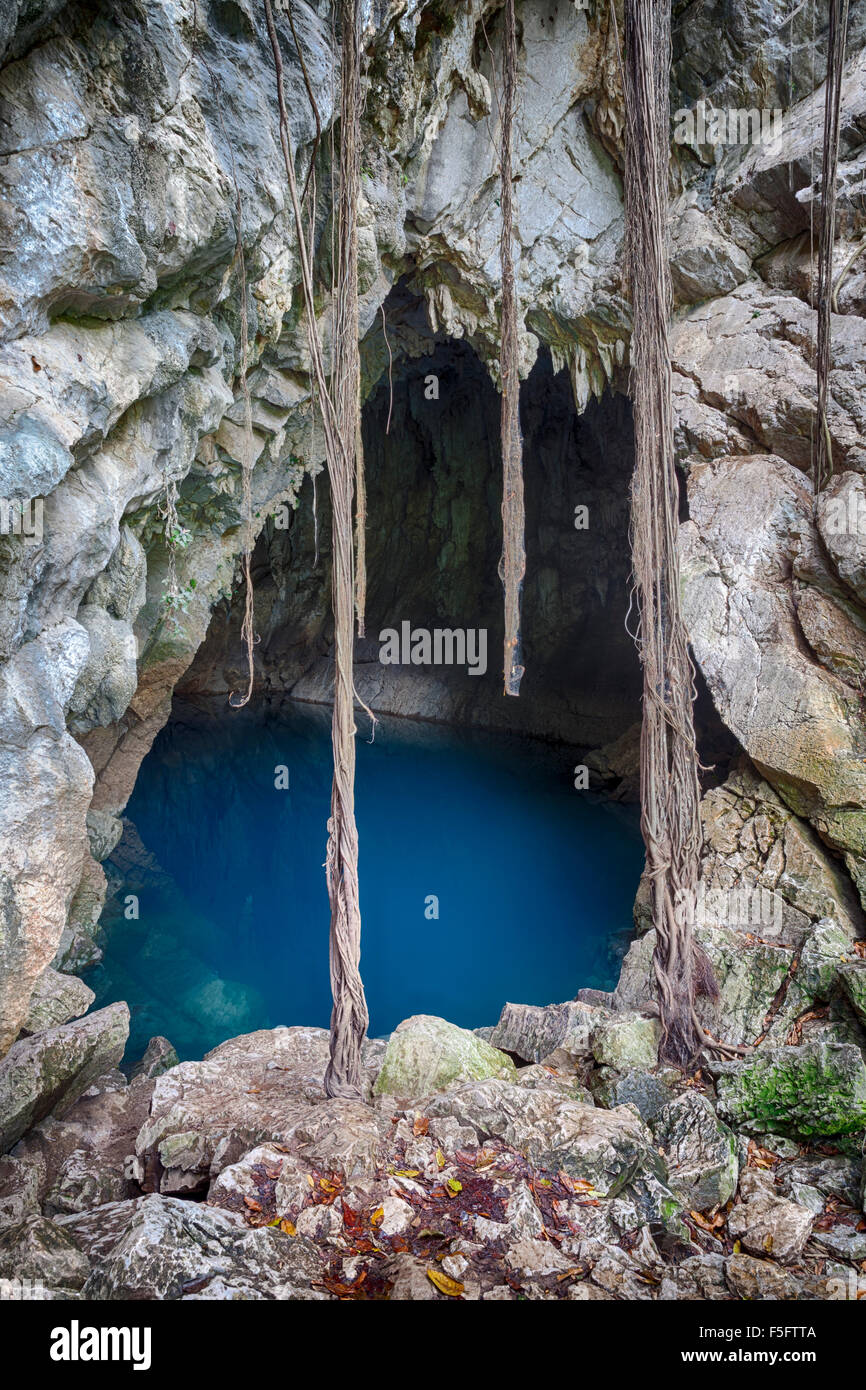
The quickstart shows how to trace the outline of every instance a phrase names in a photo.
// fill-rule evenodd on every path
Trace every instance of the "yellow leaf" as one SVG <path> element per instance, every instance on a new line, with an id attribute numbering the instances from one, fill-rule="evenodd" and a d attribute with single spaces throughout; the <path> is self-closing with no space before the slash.
<path id="1" fill-rule="evenodd" d="M 448 1277 L 440 1270 L 432 1268 L 427 1268 L 427 1276 L 440 1292 L 450 1297 L 461 1297 L 465 1290 L 465 1286 L 461 1283 Z"/>
<path id="2" fill-rule="evenodd" d="M 378 1226 L 384 1220 L 384 1210 L 382 1206 L 380 1206 L 371 1213 L 370 1222 L 371 1220 L 371 1226 Z"/>
<path id="3" fill-rule="evenodd" d="M 393 1175 L 396 1176 L 408 1178 L 415 1178 L 420 1176 L 420 1171 L 416 1169 L 403 1169 L 401 1170 L 392 1170 Z"/>
<path id="4" fill-rule="evenodd" d="M 447 1185 L 451 1193 L 456 1196 L 462 1189 L 462 1185 L 457 1179 L 452 1177 L 448 1180 Z"/>
<path id="5" fill-rule="evenodd" d="M 291 1236 L 295 1236 L 297 1234 L 295 1225 L 287 1218 L 281 1218 L 278 1224 L 280 1231 L 284 1234 Z"/>
<path id="6" fill-rule="evenodd" d="M 441 1171 L 444 1167 L 446 1162 L 445 1156 L 441 1149 L 437 1147 L 435 1155 L 438 1169 Z"/>

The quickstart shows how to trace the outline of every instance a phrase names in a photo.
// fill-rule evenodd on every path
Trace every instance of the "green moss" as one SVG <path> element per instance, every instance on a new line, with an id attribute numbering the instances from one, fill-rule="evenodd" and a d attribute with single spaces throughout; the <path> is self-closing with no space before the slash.
<path id="1" fill-rule="evenodd" d="M 866 1125 L 866 1067 L 859 1049 L 853 1045 L 818 1041 L 797 1047 L 782 1048 L 742 1063 L 727 1064 L 721 1071 L 718 1081 L 721 1114 L 735 1124 L 744 1125 L 757 1132 L 788 1134 L 803 1138 L 831 1137 L 855 1133 Z"/>

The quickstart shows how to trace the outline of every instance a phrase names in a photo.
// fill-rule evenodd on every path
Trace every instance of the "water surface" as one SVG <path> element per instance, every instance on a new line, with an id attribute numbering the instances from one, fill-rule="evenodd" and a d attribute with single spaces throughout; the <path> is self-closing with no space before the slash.
<path id="1" fill-rule="evenodd" d="M 494 1023 L 505 1000 L 542 1004 L 572 997 L 580 986 L 612 987 L 619 968 L 615 949 L 628 930 L 643 854 L 635 817 L 573 788 L 574 751 L 496 735 L 466 733 L 386 718 L 371 745 L 359 735 L 356 799 L 361 854 L 362 966 L 374 1036 L 389 1032 L 403 1017 L 420 1012 L 439 1014 L 467 1028 Z M 196 1058 L 225 1038 L 256 1028 L 288 1024 L 328 1025 L 330 1010 L 328 959 L 329 912 L 323 863 L 330 792 L 330 716 L 326 710 L 291 703 L 236 711 L 179 708 L 143 764 L 127 813 L 151 859 L 121 848 L 120 901 L 133 892 L 138 899 L 138 921 L 106 912 L 104 962 L 90 977 L 101 1004 L 125 998 L 133 1011 L 127 1059 L 136 1060 L 153 1034 L 169 1036 L 183 1058 Z"/>

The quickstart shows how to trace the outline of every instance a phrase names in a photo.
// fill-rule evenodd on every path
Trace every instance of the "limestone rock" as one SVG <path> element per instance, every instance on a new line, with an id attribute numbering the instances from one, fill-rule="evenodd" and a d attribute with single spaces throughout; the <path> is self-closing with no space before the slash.
<path id="1" fill-rule="evenodd" d="M 0 1064 L 0 1151 L 6 1151 L 33 1125 L 49 1114 L 63 1116 L 93 1081 L 120 1061 L 128 1034 L 129 1010 L 125 1004 L 115 1004 L 77 1021 L 46 1030 L 15 1043 Z"/>
<path id="2" fill-rule="evenodd" d="M 540 1006 L 505 1003 L 499 1020 L 488 1039 L 493 1047 L 515 1055 L 528 1062 L 540 1062 L 558 1049 L 578 1057 L 590 1054 L 589 1038 L 591 1030 L 598 1017 L 598 1010 L 577 1001 L 569 1001 L 565 1003 Z"/>
<path id="3" fill-rule="evenodd" d="M 207 1291 L 212 1280 L 222 1279 L 220 1297 L 258 1296 L 273 1299 L 320 1299 L 324 1294 L 310 1286 L 322 1276 L 323 1258 L 314 1245 L 303 1237 L 289 1238 L 267 1228 L 249 1229 L 238 1216 L 174 1198 L 154 1195 L 101 1209 L 111 1224 L 111 1235 L 103 1245 L 100 1261 L 84 1288 L 84 1298 L 97 1300 L 146 1299 L 175 1300 Z M 93 1227 L 68 1218 L 64 1227 L 74 1236 Z"/>
<path id="4" fill-rule="evenodd" d="M 619 1072 L 609 1067 L 600 1067 L 591 1077 L 591 1090 L 596 1102 L 609 1110 L 625 1104 L 635 1105 L 643 1121 L 652 1122 L 674 1097 L 667 1083 L 653 1073 L 634 1068 Z"/>
<path id="5" fill-rule="evenodd" d="M 621 1070 L 632 1067 L 653 1068 L 657 1063 L 661 1027 L 657 1018 L 648 1018 L 632 1013 L 615 1013 L 609 1018 L 597 1024 L 591 1034 L 591 1049 L 597 1063 Z"/>
<path id="6" fill-rule="evenodd" d="M 728 1230 L 733 1239 L 739 1239 L 747 1252 L 759 1256 L 770 1255 L 783 1262 L 791 1263 L 800 1255 L 811 1233 L 814 1215 L 806 1208 L 775 1194 L 764 1184 L 747 1181 L 752 1175 L 748 1169 L 741 1180 L 740 1191 L 746 1200 L 733 1207 L 728 1219 Z"/>
<path id="7" fill-rule="evenodd" d="M 81 1289 L 91 1271 L 89 1261 L 67 1232 L 53 1222 L 38 1215 L 26 1217 L 20 1225 L 9 1227 L 0 1234 L 0 1279 L 14 1279 L 30 1281 L 54 1288 Z"/>
<path id="8" fill-rule="evenodd" d="M 797 1297 L 798 1284 L 784 1269 L 768 1260 L 741 1253 L 732 1255 L 725 1261 L 725 1277 L 730 1288 L 737 1297 L 750 1301 L 777 1300 L 789 1300 Z"/>
<path id="9" fill-rule="evenodd" d="M 128 1085 L 121 1075 L 119 1084 L 103 1085 L 105 1078 L 100 1078 L 100 1088 L 91 1087 L 61 1118 L 49 1118 L 30 1129 L 14 1150 L 15 1159 L 38 1166 L 40 1174 L 38 1192 L 43 1212 L 51 1217 L 86 1210 L 135 1195 L 138 1190 L 130 1176 L 130 1165 L 137 1133 L 147 1114 L 153 1084 L 145 1079 Z"/>
<path id="10" fill-rule="evenodd" d="M 40 1214 L 39 1197 L 40 1185 L 44 1178 L 44 1166 L 41 1162 L 10 1155 L 0 1156 L 0 1230 L 10 1225 L 19 1225 L 27 1216 Z"/>
<path id="11" fill-rule="evenodd" d="M 150 1040 L 140 1061 L 132 1068 L 130 1075 L 132 1079 L 138 1076 L 152 1079 L 175 1066 L 179 1063 L 177 1052 L 169 1040 L 158 1035 Z"/>
<path id="12" fill-rule="evenodd" d="M 95 998 L 94 992 L 81 980 L 72 975 L 64 974 L 48 967 L 35 983 L 23 1029 L 27 1033 L 38 1033 L 52 1027 L 59 1026 L 85 1014 Z"/>
<path id="13" fill-rule="evenodd" d="M 375 1086 L 376 1096 L 388 1094 L 405 1099 L 425 1096 L 463 1081 L 481 1080 L 489 1077 L 514 1078 L 516 1070 L 510 1058 L 471 1033 L 434 1016 L 418 1015 L 403 1021 L 391 1036 Z"/>
<path id="14" fill-rule="evenodd" d="M 339 1101 L 315 1105 L 324 1098 L 323 1079 L 328 1056 L 328 1032 L 300 1027 L 263 1030 L 222 1043 L 201 1062 L 184 1062 L 156 1078 L 150 1114 L 135 1143 L 144 1184 L 165 1193 L 204 1191 L 212 1178 L 258 1145 L 270 1142 L 291 1145 L 324 1168 L 330 1164 L 347 1168 L 350 1174 L 369 1167 L 378 1136 L 376 1114 L 364 1105 Z M 372 1066 L 378 1066 L 378 1052 L 371 1048 Z"/>
<path id="15" fill-rule="evenodd" d="M 849 959 L 846 963 L 838 965 L 836 972 L 853 1007 L 862 1025 L 866 1028 L 866 961 L 856 962 Z"/>
<path id="16" fill-rule="evenodd" d="M 670 1102 L 651 1123 L 655 1140 L 665 1151 L 671 1188 L 689 1209 L 703 1211 L 726 1205 L 736 1189 L 738 1173 L 738 1146 L 736 1137 L 728 1127 L 719 1121 L 708 1099 L 697 1092 L 687 1091 Z"/>
<path id="17" fill-rule="evenodd" d="M 720 1114 L 734 1126 L 743 1126 L 755 1133 L 776 1133 L 816 1138 L 854 1133 L 866 1126 L 866 1065 L 857 1046 L 820 1039 L 794 1046 L 759 1051 L 748 1060 L 715 1064 Z"/>
<path id="18" fill-rule="evenodd" d="M 589 1182 L 600 1196 L 616 1196 L 643 1166 L 663 1178 L 665 1166 L 653 1147 L 651 1137 L 635 1114 L 625 1106 L 609 1112 L 564 1099 L 553 1090 L 526 1091 L 510 1082 L 494 1079 L 464 1084 L 427 1100 L 423 1107 L 434 1129 L 434 1120 L 447 1115 L 475 1131 L 480 1143 L 489 1136 L 499 1138 L 537 1164 Z"/>

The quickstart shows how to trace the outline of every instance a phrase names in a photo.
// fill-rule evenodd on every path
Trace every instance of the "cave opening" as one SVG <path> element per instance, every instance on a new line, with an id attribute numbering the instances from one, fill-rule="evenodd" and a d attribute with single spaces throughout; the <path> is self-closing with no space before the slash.
<path id="1" fill-rule="evenodd" d="M 543 348 L 520 393 L 526 479 L 526 576 L 523 605 L 525 675 L 519 700 L 503 696 L 499 417 L 499 396 L 484 365 L 466 341 L 446 338 L 405 351 L 412 324 L 404 320 L 393 335 L 391 371 L 379 353 L 362 417 L 368 496 L 367 636 L 356 641 L 356 690 L 379 718 L 375 733 L 359 707 L 357 810 L 361 847 L 362 969 L 375 1036 L 414 1013 L 435 1013 L 467 1028 L 493 1024 L 506 1000 L 541 1004 L 572 997 L 580 987 L 612 988 L 631 929 L 632 904 L 644 861 L 636 807 L 636 726 L 640 717 L 641 668 L 629 630 L 628 490 L 634 455 L 629 401 L 610 391 L 577 414 L 570 378 Z M 329 1025 L 328 906 L 322 865 L 330 788 L 329 488 L 318 476 L 315 507 L 309 478 L 285 527 L 267 518 L 252 558 L 256 595 L 256 696 L 244 710 L 230 710 L 227 695 L 242 686 L 241 592 L 218 606 L 197 657 L 175 692 L 172 715 L 142 766 L 127 811 L 124 836 L 107 866 L 112 893 L 103 917 L 104 957 L 93 979 L 100 1001 L 123 997 L 132 1007 L 130 1058 L 155 1034 L 169 1037 L 182 1057 L 194 1058 L 232 1035 L 280 1024 Z"/>

